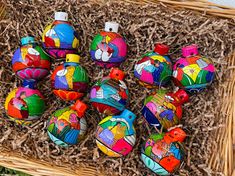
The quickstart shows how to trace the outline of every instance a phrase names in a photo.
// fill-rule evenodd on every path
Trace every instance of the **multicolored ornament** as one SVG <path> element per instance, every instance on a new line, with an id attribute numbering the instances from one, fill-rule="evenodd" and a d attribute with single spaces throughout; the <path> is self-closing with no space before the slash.
<path id="1" fill-rule="evenodd" d="M 174 173 L 180 166 L 183 160 L 184 154 L 184 148 L 182 143 L 186 137 L 186 133 L 180 128 L 175 128 L 170 131 L 166 133 L 158 134 L 152 134 L 146 141 L 143 146 L 141 150 L 141 158 L 146 166 L 155 173 L 159 175 L 170 175 Z"/>
<path id="2" fill-rule="evenodd" d="M 103 79 L 98 81 L 92 88 L 90 94 L 90 101 L 92 102 L 92 106 L 96 108 L 99 112 L 104 113 L 108 115 L 113 115 L 118 113 L 124 110 L 128 102 L 128 90 L 126 85 L 123 81 L 124 77 L 124 72 L 120 70 L 117 68 L 112 68 L 108 77 L 104 77 Z"/>
<path id="3" fill-rule="evenodd" d="M 134 121 L 136 117 L 136 115 L 130 111 L 126 109 L 119 115 L 113 116 L 109 116 L 103 119 L 98 125 L 96 132 L 96 142 L 99 149 L 104 153 L 109 156 L 114 157 L 118 157 L 125 156 L 129 153 L 130 153 L 132 149 L 135 144 L 136 139 L 135 130 L 133 124 Z"/>
<path id="4" fill-rule="evenodd" d="M 31 79 L 40 80 L 47 76 L 49 74 L 50 66 L 51 66 L 50 57 L 45 53 L 41 47 L 37 45 L 35 40 L 34 37 L 33 37 L 28 36 L 21 39 L 21 47 L 16 50 L 12 58 L 12 62 L 13 70 L 16 74 L 18 76 L 22 79 Z"/>
<path id="5" fill-rule="evenodd" d="M 52 82 L 52 86 L 54 94 L 58 96 L 64 100 L 75 100 L 81 98 L 87 90 L 88 86 L 89 80 L 86 70 L 79 64 L 80 56 L 75 54 L 67 54 L 66 56 L 66 60 L 64 64 L 58 66 L 54 71 L 51 77 Z"/>
<path id="6" fill-rule="evenodd" d="M 176 86 L 178 86 L 181 88 L 186 90 L 191 93 L 198 92 L 202 90 L 212 83 L 213 80 L 215 75 L 215 68 L 213 64 L 208 58 L 200 56 L 198 51 L 198 47 L 195 45 L 192 45 L 182 48 L 182 58 L 178 59 L 173 68 L 173 75 L 174 79 L 173 80 Z"/>
<path id="7" fill-rule="evenodd" d="M 90 53 L 92 58 L 97 64 L 98 65 L 102 67 L 109 68 L 116 66 L 119 66 L 124 60 L 125 62 L 127 51 L 127 45 L 125 41 L 121 35 L 117 33 L 118 31 L 119 24 L 115 22 L 106 22 L 104 31 L 102 31 L 97 35 L 96 35 L 91 44 L 90 49 Z"/>
<path id="8" fill-rule="evenodd" d="M 59 58 L 64 58 L 68 54 L 76 54 L 79 44 L 78 35 L 74 28 L 73 27 L 68 21 L 68 14 L 64 12 L 55 12 L 55 20 L 53 23 L 46 27 L 43 33 L 42 38 L 43 45 L 45 49 L 48 53 L 49 54 L 56 59 Z"/>
<path id="9" fill-rule="evenodd" d="M 10 92 L 6 99 L 5 104 L 5 108 L 7 116 L 13 121 L 17 123 L 18 124 L 25 125 L 29 125 L 34 121 L 40 118 L 40 116 L 44 113 L 45 109 L 45 105 L 44 98 L 40 92 L 35 87 L 36 81 L 34 80 L 24 80 L 23 83 L 22 87 L 19 87 Z"/>
<path id="10" fill-rule="evenodd" d="M 162 128 L 167 129 L 176 125 L 177 125 L 182 117 L 182 104 L 187 102 L 189 100 L 189 96 L 187 94 L 184 90 L 180 89 L 174 93 L 166 91 L 166 90 L 161 89 L 159 90 L 158 90 L 154 93 L 146 98 L 144 102 L 144 106 L 142 110 L 142 114 L 148 123 L 158 129 Z"/>
<path id="11" fill-rule="evenodd" d="M 148 88 L 152 88 L 154 86 L 165 86 L 169 81 L 172 75 L 172 64 L 170 58 L 167 54 L 168 54 L 169 48 L 167 45 L 160 44 L 156 44 L 154 51 L 149 52 L 143 56 L 141 60 L 137 62 L 134 69 L 134 73 L 135 77 L 139 79 L 140 84 L 143 85 Z"/>
<path id="12" fill-rule="evenodd" d="M 74 145 L 76 144 L 83 138 L 87 128 L 87 124 L 85 118 L 84 119 L 84 114 L 88 106 L 79 100 L 77 100 L 75 104 L 69 107 L 64 108 L 56 111 L 52 114 L 48 121 L 47 130 L 48 134 L 50 138 L 55 144 L 66 147 L 70 145 Z"/>

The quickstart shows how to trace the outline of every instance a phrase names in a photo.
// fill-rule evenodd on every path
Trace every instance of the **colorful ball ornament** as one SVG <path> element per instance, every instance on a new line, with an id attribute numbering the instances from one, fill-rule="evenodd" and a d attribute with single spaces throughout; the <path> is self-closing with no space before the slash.
<path id="1" fill-rule="evenodd" d="M 145 165 L 151 170 L 155 173 L 159 175 L 170 175 L 174 173 L 180 166 L 183 160 L 184 154 L 184 148 L 182 143 L 186 137 L 186 133 L 180 128 L 176 128 L 166 133 L 158 134 L 152 134 L 146 141 L 143 146 L 141 150 L 141 158 Z"/>
<path id="2" fill-rule="evenodd" d="M 42 38 L 43 45 L 45 49 L 48 53 L 49 54 L 56 59 L 59 58 L 64 58 L 68 54 L 76 54 L 79 44 L 78 35 L 74 28 L 73 27 L 68 21 L 68 14 L 64 12 L 55 12 L 55 20 L 53 23 L 46 27 L 43 33 Z"/>
<path id="3" fill-rule="evenodd" d="M 24 80 L 22 86 L 17 88 L 10 92 L 6 99 L 5 104 L 5 108 L 7 116 L 13 121 L 21 125 L 29 125 L 34 121 L 40 118 L 40 116 L 44 113 L 45 109 L 45 105 L 44 98 L 40 92 L 35 88 L 35 84 L 36 84 L 35 80 Z"/>
<path id="4" fill-rule="evenodd" d="M 115 22 L 106 22 L 104 31 L 102 31 L 97 35 L 94 38 L 91 44 L 90 49 L 90 53 L 92 58 L 96 63 L 98 65 L 102 67 L 109 68 L 116 66 L 119 66 L 124 60 L 125 62 L 127 51 L 127 45 L 123 37 L 119 34 L 118 35 L 118 30 L 119 24 Z"/>
<path id="5" fill-rule="evenodd" d="M 28 36 L 21 39 L 21 47 L 16 50 L 12 58 L 12 62 L 13 70 L 16 74 L 16 75 L 22 79 L 31 79 L 40 80 L 47 76 L 49 73 L 51 64 L 50 59 L 50 57 L 45 53 L 41 47 L 37 45 L 35 40 L 34 37 L 33 37 Z"/>
<path id="6" fill-rule="evenodd" d="M 92 88 L 90 94 L 90 100 L 92 104 L 92 106 L 96 108 L 99 112 L 109 115 L 113 115 L 118 113 L 124 110 L 127 104 L 128 100 L 128 90 L 126 85 L 123 81 L 124 77 L 124 72 L 120 70 L 117 68 L 112 68 L 108 77 L 105 77 L 101 80 L 96 83 Z"/>
<path id="7" fill-rule="evenodd" d="M 136 117 L 136 115 L 130 111 L 126 109 L 119 115 L 113 116 L 109 116 L 103 119 L 98 125 L 96 132 L 96 143 L 98 147 L 102 152 L 111 157 L 118 157 L 125 156 L 129 153 L 130 153 L 132 149 L 135 144 L 136 139 L 135 130 L 133 124 L 134 121 Z"/>
<path id="8" fill-rule="evenodd" d="M 64 108 L 56 111 L 52 114 L 48 121 L 47 130 L 49 136 L 52 141 L 56 144 L 60 146 L 67 147 L 70 145 L 74 145 L 76 144 L 83 138 L 87 128 L 87 124 L 85 118 L 84 119 L 84 114 L 87 108 L 87 105 L 82 102 L 78 100 L 77 100 L 75 104 L 69 107 Z"/>
<path id="9" fill-rule="evenodd" d="M 160 44 L 156 44 L 154 51 L 149 52 L 142 57 L 137 63 L 134 68 L 134 73 L 135 77 L 139 79 L 140 84 L 148 88 L 152 88 L 154 86 L 165 86 L 169 81 L 172 75 L 172 64 L 170 58 L 167 54 L 168 54 L 169 48 L 167 45 Z"/>
<path id="10" fill-rule="evenodd" d="M 198 92 L 202 90 L 212 83 L 213 80 L 215 75 L 215 68 L 213 64 L 208 58 L 200 56 L 198 51 L 198 47 L 195 45 L 192 45 L 182 48 L 182 58 L 178 59 L 173 68 L 173 73 L 174 81 L 175 85 L 181 88 L 186 90 L 191 93 Z"/>
<path id="11" fill-rule="evenodd" d="M 79 64 L 80 56 L 75 54 L 67 54 L 66 56 L 66 60 L 64 64 L 58 66 L 54 71 L 51 77 L 52 82 L 52 86 L 54 94 L 65 100 L 69 101 L 70 100 L 75 100 L 82 97 L 87 90 L 88 86 L 89 80 L 86 70 Z"/>
<path id="12" fill-rule="evenodd" d="M 144 106 L 142 110 L 142 114 L 143 116 L 149 124 L 153 126 L 157 129 L 161 129 L 162 128 L 167 129 L 176 125 L 180 123 L 179 122 L 182 117 L 182 104 L 188 102 L 189 98 L 187 94 L 184 90 L 180 89 L 174 93 L 166 91 L 166 90 L 161 89 L 156 91 L 156 93 L 154 93 L 146 98 L 144 102 Z"/>

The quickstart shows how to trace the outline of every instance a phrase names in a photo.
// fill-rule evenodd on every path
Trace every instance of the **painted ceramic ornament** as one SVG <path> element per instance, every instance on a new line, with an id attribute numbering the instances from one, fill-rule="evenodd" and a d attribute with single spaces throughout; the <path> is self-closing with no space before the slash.
<path id="1" fill-rule="evenodd" d="M 143 146 L 141 150 L 141 158 L 145 165 L 151 170 L 155 173 L 159 175 L 170 175 L 174 173 L 180 166 L 183 160 L 184 154 L 184 148 L 182 143 L 186 137 L 186 133 L 180 128 L 176 128 L 166 133 L 158 134 L 152 134 L 146 141 Z"/>
<path id="2" fill-rule="evenodd" d="M 79 100 L 77 100 L 75 104 L 69 107 L 64 108 L 56 111 L 52 114 L 48 121 L 47 128 L 48 135 L 52 141 L 56 144 L 60 146 L 67 147 L 70 145 L 74 145 L 78 143 L 84 136 L 87 128 L 87 124 L 85 118 L 84 119 L 84 114 L 88 106 Z"/>
<path id="3" fill-rule="evenodd" d="M 188 102 L 189 98 L 188 94 L 182 89 L 180 89 L 174 93 L 161 89 L 159 89 L 154 93 L 147 97 L 144 102 L 144 106 L 142 110 L 142 114 L 143 116 L 149 124 L 153 126 L 157 129 L 161 129 L 163 127 L 164 129 L 168 129 L 173 126 L 177 125 L 182 117 L 182 104 Z"/>
<path id="4" fill-rule="evenodd" d="M 12 58 L 12 62 L 13 70 L 19 78 L 23 79 L 30 79 L 41 80 L 49 74 L 51 64 L 50 59 L 50 57 L 45 53 L 41 47 L 37 45 L 35 40 L 34 37 L 33 37 L 28 36 L 21 39 L 21 47 L 16 50 Z"/>
<path id="5" fill-rule="evenodd" d="M 17 123 L 18 124 L 25 125 L 29 125 L 34 121 L 40 118 L 40 116 L 44 113 L 45 109 L 45 105 L 44 98 L 40 92 L 35 88 L 35 84 L 36 84 L 35 80 L 24 80 L 22 86 L 15 89 L 9 93 L 6 99 L 5 104 L 5 108 L 7 116 L 13 121 Z"/>
<path id="6" fill-rule="evenodd" d="M 124 60 L 125 62 L 127 51 L 127 45 L 123 37 L 119 34 L 118 35 L 118 30 L 119 24 L 115 22 L 106 22 L 104 31 L 102 31 L 97 35 L 94 38 L 91 44 L 90 49 L 90 53 L 92 58 L 96 63 L 98 65 L 102 67 L 109 68 L 116 66 L 119 66 Z"/>
<path id="7" fill-rule="evenodd" d="M 86 70 L 79 64 L 80 56 L 75 54 L 67 54 L 66 56 L 66 60 L 64 64 L 58 66 L 54 71 L 51 77 L 52 82 L 52 86 L 54 94 L 63 99 L 68 101 L 71 100 L 75 100 L 81 98 L 87 90 L 88 86 L 89 80 Z"/>
<path id="8" fill-rule="evenodd" d="M 124 72 L 120 70 L 117 68 L 112 68 L 108 77 L 104 77 L 103 79 L 98 81 L 92 88 L 90 94 L 90 100 L 92 104 L 92 106 L 96 108 L 98 111 L 107 115 L 114 115 L 124 110 L 128 102 L 128 90 L 126 85 L 123 80 L 124 78 Z"/>
<path id="9" fill-rule="evenodd" d="M 113 116 L 109 116 L 103 119 L 98 125 L 96 132 L 96 143 L 98 147 L 102 152 L 111 157 L 118 157 L 125 156 L 129 153 L 130 153 L 135 143 L 136 139 L 135 130 L 133 124 L 134 121 L 136 117 L 136 115 L 130 111 L 126 109 L 119 115 Z"/>
<path id="10" fill-rule="evenodd" d="M 43 33 L 42 38 L 43 45 L 48 54 L 50 54 L 53 58 L 57 59 L 60 58 L 64 58 L 68 54 L 76 54 L 79 44 L 78 35 L 74 28 L 73 27 L 68 21 L 68 14 L 64 12 L 55 12 L 55 15 L 54 22 L 46 27 Z"/>
<path id="11" fill-rule="evenodd" d="M 198 48 L 196 45 L 192 45 L 182 48 L 182 58 L 178 59 L 173 68 L 173 73 L 174 81 L 175 85 L 181 88 L 186 90 L 191 93 L 198 92 L 202 90 L 212 83 L 213 80 L 215 75 L 215 68 L 212 62 L 207 58 L 199 55 Z"/>
<path id="12" fill-rule="evenodd" d="M 168 54 L 169 48 L 167 45 L 160 44 L 156 44 L 154 51 L 149 52 L 142 56 L 141 60 L 139 60 L 136 64 L 134 68 L 134 73 L 135 77 L 139 79 L 140 84 L 143 85 L 148 88 L 151 88 L 155 86 L 165 86 L 169 81 L 172 75 L 172 64 L 170 58 L 167 54 Z"/>

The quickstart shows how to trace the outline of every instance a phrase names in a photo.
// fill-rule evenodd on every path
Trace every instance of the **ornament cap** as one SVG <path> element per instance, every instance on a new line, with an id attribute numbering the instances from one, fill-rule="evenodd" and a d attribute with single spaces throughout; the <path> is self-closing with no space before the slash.
<path id="1" fill-rule="evenodd" d="M 189 101 L 189 97 L 186 91 L 182 89 L 180 89 L 174 93 L 174 96 L 178 98 L 179 99 L 179 103 L 182 104 L 183 104 Z"/>
<path id="2" fill-rule="evenodd" d="M 127 109 L 126 109 L 119 115 L 124 118 L 128 121 L 132 122 L 136 119 L 136 115 L 131 111 Z"/>
<path id="3" fill-rule="evenodd" d="M 67 54 L 66 57 L 66 63 L 79 63 L 80 61 L 80 56 L 76 54 Z"/>
<path id="4" fill-rule="evenodd" d="M 194 45 L 190 45 L 182 48 L 182 55 L 183 57 L 187 57 L 197 55 L 199 54 L 198 47 L 197 45 L 193 44 Z"/>
<path id="5" fill-rule="evenodd" d="M 166 140 L 169 142 L 182 142 L 184 141 L 186 137 L 186 133 L 185 132 L 182 128 L 178 127 L 175 128 L 166 133 L 165 137 L 165 141 Z"/>
<path id="6" fill-rule="evenodd" d="M 123 80 L 125 76 L 125 73 L 121 70 L 117 68 L 112 68 L 109 75 L 111 79 L 119 80 Z"/>
<path id="7" fill-rule="evenodd" d="M 87 108 L 87 105 L 81 101 L 79 100 L 77 100 L 74 105 L 71 106 L 72 109 L 77 111 L 78 117 L 83 117 L 85 112 Z"/>
<path id="8" fill-rule="evenodd" d="M 35 38 L 31 36 L 27 36 L 22 38 L 21 39 L 21 45 L 25 45 L 35 43 Z"/>
<path id="9" fill-rule="evenodd" d="M 54 19 L 60 21 L 68 21 L 68 13 L 64 12 L 55 12 Z"/>
<path id="10" fill-rule="evenodd" d="M 167 55 L 169 51 L 169 46 L 159 43 L 158 42 L 155 46 L 154 52 L 155 52 L 161 55 Z"/>
<path id="11" fill-rule="evenodd" d="M 105 29 L 103 29 L 107 32 L 113 32 L 117 33 L 118 32 L 119 24 L 115 22 L 106 22 L 105 25 Z"/>
<path id="12" fill-rule="evenodd" d="M 36 85 L 36 80 L 32 79 L 24 79 L 22 85 L 24 87 L 30 88 L 31 89 L 35 89 Z"/>

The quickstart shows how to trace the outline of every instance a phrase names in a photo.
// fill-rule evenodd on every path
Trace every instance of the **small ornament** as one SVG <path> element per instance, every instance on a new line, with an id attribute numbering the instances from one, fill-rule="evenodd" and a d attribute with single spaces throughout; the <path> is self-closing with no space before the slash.
<path id="1" fill-rule="evenodd" d="M 170 58 L 167 54 L 168 54 L 169 48 L 167 45 L 160 44 L 156 44 L 154 51 L 149 52 L 143 56 L 141 60 L 137 62 L 134 69 L 134 73 L 135 77 L 139 79 L 140 84 L 148 88 L 152 88 L 154 86 L 165 86 L 169 81 L 172 75 L 172 64 Z"/>
<path id="2" fill-rule="evenodd" d="M 56 111 L 52 114 L 48 121 L 47 130 L 49 136 L 52 141 L 57 145 L 66 147 L 70 145 L 74 145 L 76 144 L 83 138 L 87 128 L 87 124 L 85 118 L 84 119 L 84 114 L 88 106 L 79 100 L 77 100 L 75 104 L 69 107 L 64 108 Z"/>
<path id="3" fill-rule="evenodd" d="M 7 97 L 5 103 L 5 108 L 7 116 L 13 121 L 17 123 L 18 124 L 25 125 L 29 125 L 34 121 L 40 118 L 40 116 L 44 113 L 45 109 L 45 105 L 44 98 L 40 92 L 35 87 L 36 81 L 34 80 L 24 80 L 23 83 L 22 87 L 19 87 L 10 92 Z"/>
<path id="4" fill-rule="evenodd" d="M 152 134 L 146 141 L 143 146 L 141 150 L 141 158 L 146 166 L 147 167 L 155 173 L 159 175 L 170 175 L 174 173 L 180 166 L 183 160 L 184 154 L 184 148 L 182 143 L 186 137 L 186 133 L 180 128 L 175 128 L 170 131 L 166 133 L 158 134 Z"/>
<path id="5" fill-rule="evenodd" d="M 88 86 L 89 80 L 86 70 L 79 64 L 80 56 L 75 54 L 67 54 L 66 56 L 66 60 L 64 64 L 58 66 L 54 71 L 51 77 L 52 82 L 52 86 L 54 94 L 65 100 L 69 101 L 70 100 L 76 100 L 82 97 L 87 90 Z"/>
<path id="6" fill-rule="evenodd" d="M 198 92 L 202 90 L 212 83 L 213 80 L 215 75 L 215 68 L 213 64 L 208 58 L 200 56 L 198 51 L 198 47 L 195 45 L 192 45 L 182 48 L 182 58 L 178 59 L 173 68 L 173 75 L 174 79 L 173 80 L 176 86 L 186 90 L 191 93 Z"/>
<path id="7" fill-rule="evenodd" d="M 97 64 L 98 65 L 102 67 L 109 68 L 116 66 L 118 66 L 123 62 L 125 61 L 127 52 L 127 45 L 123 37 L 119 34 L 118 35 L 118 30 L 119 24 L 115 22 L 106 22 L 104 31 L 102 31 L 97 35 L 96 35 L 91 44 L 90 49 L 90 53 L 92 58 Z"/>
<path id="8" fill-rule="evenodd" d="M 168 91 L 162 89 L 158 90 L 153 94 L 147 97 L 144 102 L 144 106 L 142 110 L 142 114 L 148 123 L 158 129 L 162 128 L 167 129 L 176 125 L 180 123 L 179 122 L 182 117 L 182 104 L 186 103 L 189 99 L 189 97 L 185 91 L 181 89 L 174 93 L 170 92 L 166 92 Z"/>
<path id="9" fill-rule="evenodd" d="M 59 58 L 65 58 L 67 54 L 76 54 L 79 44 L 78 35 L 74 28 L 73 27 L 68 21 L 68 14 L 64 12 L 55 12 L 55 16 L 54 21 L 53 23 L 46 27 L 43 33 L 42 38 L 43 45 L 45 49 L 48 53 L 49 54 L 56 59 Z"/>
<path id="10" fill-rule="evenodd" d="M 51 64 L 50 59 L 50 57 L 45 53 L 41 47 L 37 45 L 35 40 L 34 37 L 33 37 L 28 36 L 21 39 L 21 47 L 16 50 L 12 58 L 12 62 L 13 70 L 16 74 L 18 76 L 23 80 L 26 79 L 31 79 L 40 80 L 47 76 L 49 73 Z"/>
<path id="11" fill-rule="evenodd" d="M 128 90 L 126 85 L 123 81 L 124 77 L 124 72 L 120 70 L 117 68 L 112 68 L 108 77 L 105 77 L 101 80 L 100 80 L 92 87 L 90 95 L 90 101 L 92 102 L 92 106 L 96 108 L 98 111 L 107 115 L 114 115 L 124 110 L 127 104 L 128 100 Z"/>
<path id="12" fill-rule="evenodd" d="M 135 145 L 136 137 L 135 133 L 136 133 L 134 128 L 133 123 L 136 117 L 136 115 L 130 111 L 126 109 L 119 115 L 113 116 L 109 116 L 103 119 L 98 125 L 96 132 L 96 142 L 99 149 L 104 153 L 109 156 L 114 157 L 118 157 L 125 156 L 129 153 L 130 153 L 134 145 Z"/>

